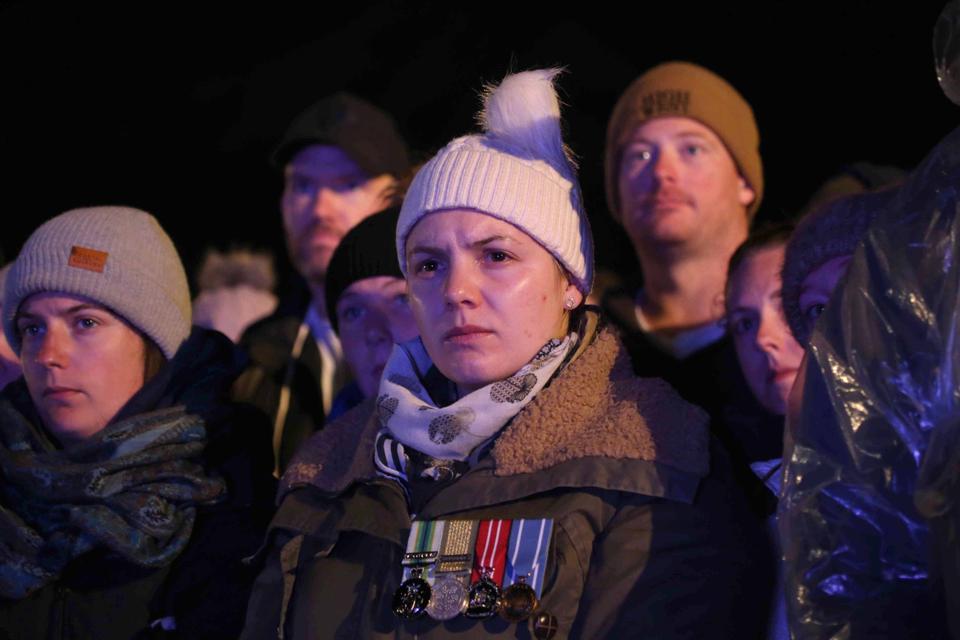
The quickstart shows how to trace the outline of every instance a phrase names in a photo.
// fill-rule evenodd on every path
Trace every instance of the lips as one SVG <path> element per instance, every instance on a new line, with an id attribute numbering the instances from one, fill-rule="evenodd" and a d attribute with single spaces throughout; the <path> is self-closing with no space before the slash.
<path id="1" fill-rule="evenodd" d="M 797 373 L 797 369 L 793 368 L 789 368 L 785 369 L 772 370 L 769 376 L 770 381 L 778 383 L 792 383 Z"/>
<path id="2" fill-rule="evenodd" d="M 65 401 L 71 399 L 72 397 L 81 393 L 80 389 L 58 386 L 50 386 L 45 389 L 42 394 L 42 397 L 46 399 Z"/>
<path id="3" fill-rule="evenodd" d="M 476 325 L 462 325 L 453 328 L 443 334 L 443 338 L 444 342 L 456 344 L 467 344 L 484 338 L 493 334 L 492 330 Z"/>

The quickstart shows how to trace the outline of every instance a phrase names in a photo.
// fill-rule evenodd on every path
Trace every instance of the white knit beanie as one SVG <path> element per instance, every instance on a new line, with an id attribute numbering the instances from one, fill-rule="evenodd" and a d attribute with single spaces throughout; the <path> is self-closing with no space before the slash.
<path id="1" fill-rule="evenodd" d="M 590 290 L 593 274 L 593 248 L 589 222 L 583 210 L 581 194 L 573 164 L 563 143 L 560 126 L 560 106 L 553 84 L 559 69 L 542 69 L 508 75 L 498 86 L 487 88 L 480 120 L 485 133 L 454 139 L 417 173 L 404 199 L 397 227 L 396 246 L 402 272 L 406 275 L 405 245 L 408 235 L 420 219 L 432 212 L 450 209 L 473 209 L 511 223 L 525 232 L 556 257 L 573 277 L 575 286 L 586 296 Z"/>
<path id="2" fill-rule="evenodd" d="M 7 277 L 3 305 L 3 323 L 6 337 L 18 355 L 22 345 L 16 327 L 16 317 L 21 303 L 32 294 L 42 292 L 58 292 L 86 297 L 114 311 L 153 340 L 169 360 L 189 335 L 191 327 L 191 302 L 186 274 L 172 241 L 152 215 L 136 209 L 123 207 L 95 207 L 68 211 L 44 223 L 27 240 Z"/>

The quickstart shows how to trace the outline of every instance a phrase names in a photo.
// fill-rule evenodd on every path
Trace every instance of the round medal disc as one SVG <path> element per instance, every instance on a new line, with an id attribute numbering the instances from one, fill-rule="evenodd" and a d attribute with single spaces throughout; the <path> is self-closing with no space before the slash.
<path id="1" fill-rule="evenodd" d="M 424 614 L 431 597 L 431 587 L 426 581 L 419 577 L 414 577 L 404 581 L 397 589 L 392 600 L 392 610 L 399 618 L 417 618 Z"/>
<path id="2" fill-rule="evenodd" d="M 468 605 L 464 615 L 470 618 L 486 618 L 494 615 L 500 606 L 501 594 L 499 587 L 491 580 L 488 577 L 484 576 L 471 586 L 469 593 Z"/>
<path id="3" fill-rule="evenodd" d="M 466 589 L 460 581 L 452 577 L 437 579 L 432 587 L 430 600 L 426 607 L 426 611 L 431 618 L 440 621 L 450 620 L 463 612 L 467 605 L 468 595 Z"/>
<path id="4" fill-rule="evenodd" d="M 503 591 L 501 606 L 498 612 L 502 618 L 512 623 L 521 622 L 530 617 L 538 606 L 535 590 L 521 579 Z"/>

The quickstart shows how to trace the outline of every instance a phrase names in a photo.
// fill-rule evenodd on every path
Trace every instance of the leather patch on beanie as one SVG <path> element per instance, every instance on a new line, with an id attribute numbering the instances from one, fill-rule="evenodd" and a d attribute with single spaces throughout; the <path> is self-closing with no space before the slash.
<path id="1" fill-rule="evenodd" d="M 690 102 L 690 92 L 682 90 L 658 90 L 643 96 L 641 106 L 645 119 L 664 115 L 687 116 Z"/>
<path id="2" fill-rule="evenodd" d="M 103 273 L 109 253 L 76 245 L 71 248 L 68 263 L 69 266 L 99 273 Z"/>

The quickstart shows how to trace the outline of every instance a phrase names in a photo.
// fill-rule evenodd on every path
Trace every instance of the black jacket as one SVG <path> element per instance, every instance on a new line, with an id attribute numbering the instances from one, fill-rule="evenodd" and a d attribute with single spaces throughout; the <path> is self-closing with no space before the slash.
<path id="1" fill-rule="evenodd" d="M 326 417 L 323 404 L 322 383 L 322 360 L 315 338 L 309 331 L 303 336 L 299 356 L 294 358 L 294 347 L 303 323 L 303 314 L 277 313 L 251 326 L 241 338 L 240 345 L 246 352 L 250 361 L 246 369 L 235 382 L 232 394 L 235 400 L 258 410 L 269 425 L 271 440 L 284 388 L 290 389 L 282 426 L 282 435 L 278 452 L 278 470 L 282 473 L 299 446 L 325 423 Z"/>
<path id="2" fill-rule="evenodd" d="M 633 291 L 625 288 L 611 291 L 604 298 L 604 311 L 618 328 L 625 347 L 630 354 L 636 375 L 644 377 L 661 377 L 675 387 L 684 399 L 705 409 L 711 418 L 711 431 L 723 445 L 731 458 L 735 477 L 758 515 L 772 515 L 776 508 L 776 499 L 749 468 L 749 462 L 781 458 L 783 446 L 783 418 L 767 411 L 756 401 L 741 372 L 732 338 L 728 335 L 682 359 L 677 359 L 655 345 L 637 323 Z"/>

